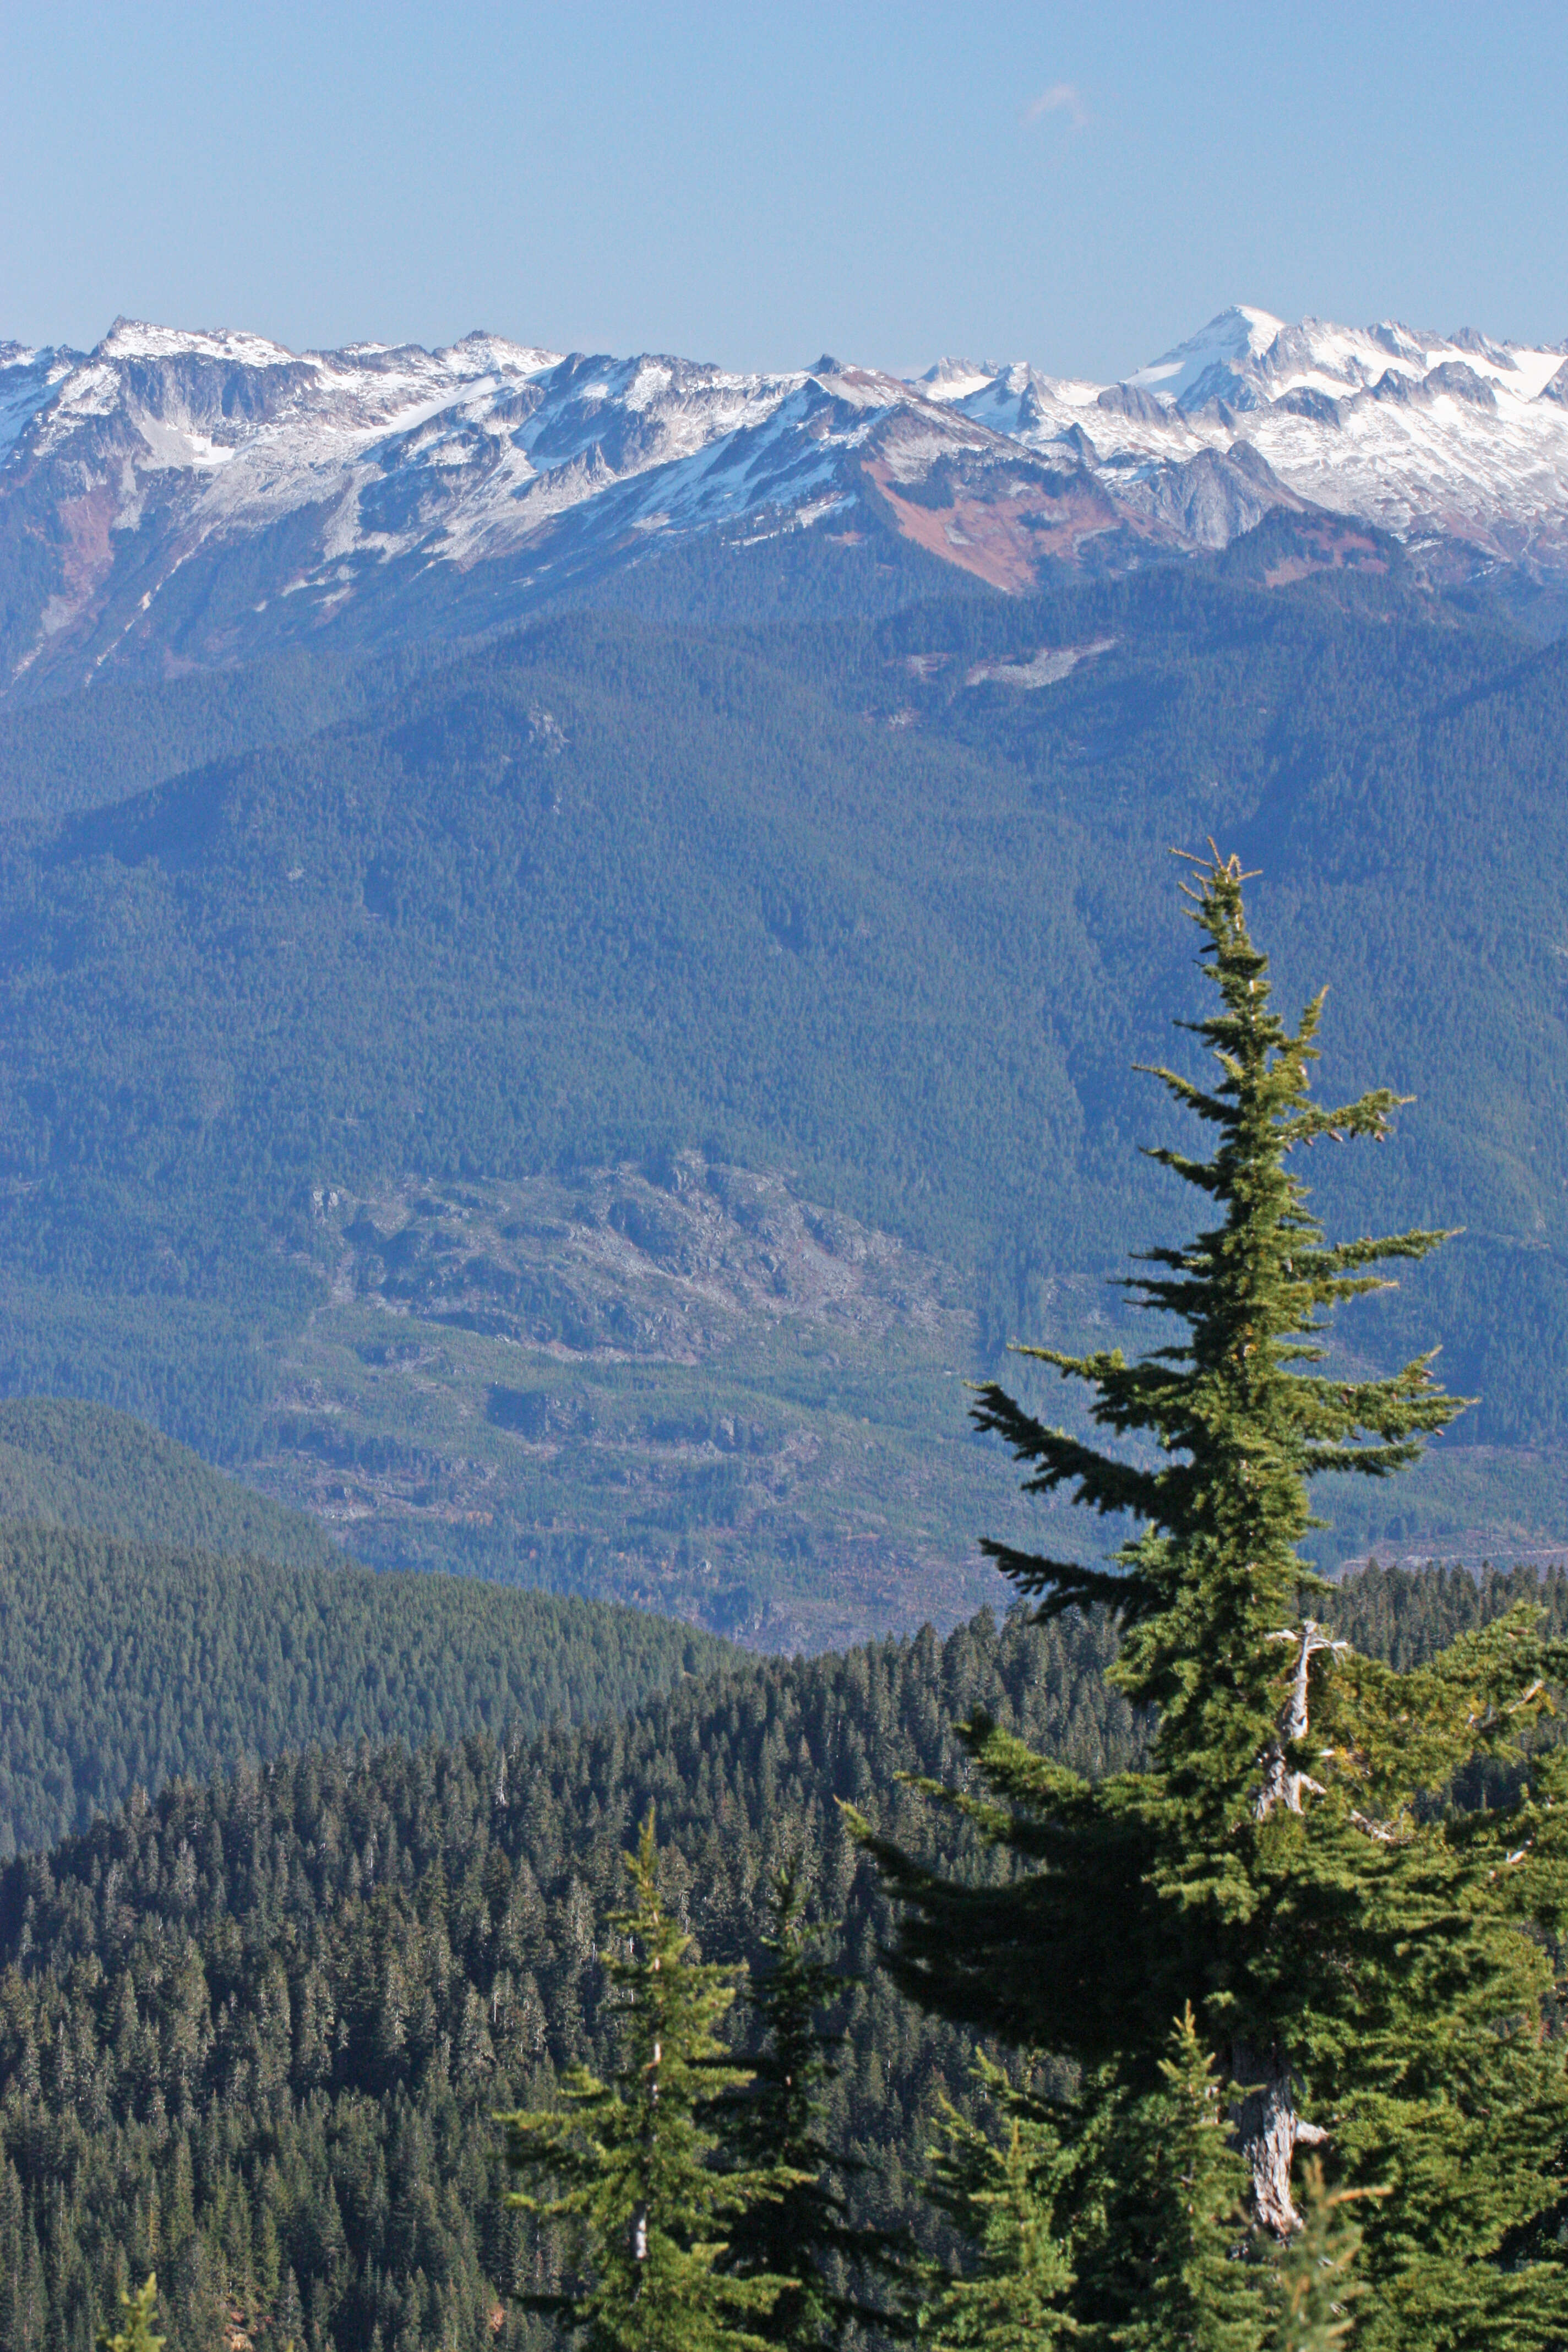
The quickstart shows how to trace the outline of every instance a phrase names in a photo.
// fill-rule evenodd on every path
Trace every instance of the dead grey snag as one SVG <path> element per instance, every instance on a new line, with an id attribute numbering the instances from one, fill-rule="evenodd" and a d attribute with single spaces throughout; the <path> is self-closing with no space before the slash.
<path id="1" fill-rule="evenodd" d="M 1290 2066 L 1276 2047 L 1265 2054 L 1240 2039 L 1232 2045 L 1232 2077 L 1242 2095 L 1234 2111 L 1237 2145 L 1251 2171 L 1255 2220 L 1279 2238 L 1288 2238 L 1302 2225 L 1291 2195 L 1290 2178 L 1295 2147 L 1324 2146 L 1329 2135 L 1297 2114 Z M 1314 1620 L 1268 1636 L 1270 1641 L 1299 1645 L 1288 1698 L 1281 1714 L 1279 1731 L 1262 1756 L 1263 1778 L 1253 1810 L 1260 1822 L 1279 1807 L 1300 1814 L 1306 1793 L 1322 1793 L 1321 1785 L 1305 1772 L 1289 1767 L 1289 1753 L 1308 1737 L 1310 1667 L 1315 1654 L 1345 1651 L 1351 1645 L 1332 1638 Z"/>
<path id="2" fill-rule="evenodd" d="M 1335 1654 L 1348 1650 L 1350 1643 L 1332 1638 L 1316 1621 L 1307 1620 L 1300 1628 L 1281 1630 L 1267 1637 L 1272 1643 L 1300 1643 L 1289 1695 L 1281 1715 L 1279 1732 L 1261 1758 L 1265 1776 L 1254 1805 L 1255 1818 L 1264 1820 L 1280 1804 L 1297 1814 L 1303 1811 L 1304 1793 L 1323 1793 L 1321 1785 L 1306 1773 L 1288 1768 L 1288 1750 L 1304 1740 L 1309 1731 L 1309 1678 L 1311 1657 L 1322 1652 Z"/>

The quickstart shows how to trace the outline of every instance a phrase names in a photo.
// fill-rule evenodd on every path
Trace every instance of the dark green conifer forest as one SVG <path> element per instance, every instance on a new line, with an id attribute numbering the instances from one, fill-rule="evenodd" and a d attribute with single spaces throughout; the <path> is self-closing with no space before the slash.
<path id="1" fill-rule="evenodd" d="M 321 1570 L 342 1565 L 346 1556 L 315 1520 L 259 1495 L 205 1463 L 198 1454 L 142 1422 L 102 1404 L 35 1396 L 0 1401 L 0 1521 L 40 1527 L 69 1528 L 163 1547 L 187 1547 L 216 1554 L 246 1555 L 293 1568 Z"/>
<path id="2" fill-rule="evenodd" d="M 646 1612 L 489 1585 L 477 1580 L 279 1562 L 0 1522 L 0 1853 L 41 1847 L 120 1805 L 133 1790 L 232 1769 L 243 1758 L 263 1762 L 304 1745 L 364 1738 L 417 1742 L 486 1727 L 500 1736 L 616 1713 L 686 1675 L 721 1664 L 727 1643 Z"/>
<path id="3" fill-rule="evenodd" d="M 132 1801 L 50 1852 L 13 1860 L 0 1882 L 0 2344 L 88 2346 L 118 2292 L 155 2268 L 170 2352 L 210 2345 L 226 2312 L 280 2345 L 293 2309 L 310 2345 L 480 2344 L 543 2342 L 510 2294 L 533 2281 L 531 2242 L 507 2209 L 497 2110 L 548 2105 L 571 2064 L 611 2065 L 616 2017 L 601 1958 L 609 1914 L 624 1901 L 624 1858 L 651 1805 L 659 1828 L 662 1888 L 708 1961 L 766 1963 L 773 1874 L 795 1861 L 845 1986 L 823 2018 L 847 2036 L 822 2102 L 822 2140 L 858 2168 L 836 2176 L 855 2221 L 896 2231 L 915 2220 L 934 2253 L 953 2243 L 922 2221 L 924 2168 L 948 2102 L 984 2120 L 970 2034 L 908 2006 L 878 1964 L 894 1918 L 839 1810 L 849 1801 L 909 1845 L 932 1830 L 927 1807 L 899 1774 L 953 1780 L 966 1761 L 955 1727 L 980 1713 L 1095 1784 L 1140 1765 L 1147 1748 L 1128 1701 L 1104 1680 L 1116 1643 L 1100 1618 L 1036 1627 L 1016 1609 L 1005 1619 L 810 1662 L 748 1661 L 584 1729 L 308 1754 Z M 1359 1645 L 1410 1657 L 1500 1616 L 1537 1588 L 1534 1577 L 1425 1579 L 1380 1570 L 1337 1593 L 1330 1622 Z M 986 1877 L 1005 1868 L 970 1828 L 955 1822 L 927 1849 Z M 1542 1586 L 1551 1624 L 1568 1631 L 1568 1579 Z"/>

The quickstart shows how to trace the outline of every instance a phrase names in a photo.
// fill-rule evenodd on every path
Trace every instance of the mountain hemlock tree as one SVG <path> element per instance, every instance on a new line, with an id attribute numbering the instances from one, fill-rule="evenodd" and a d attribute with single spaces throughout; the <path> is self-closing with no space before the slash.
<path id="1" fill-rule="evenodd" d="M 1232 2144 L 1222 2093 L 1190 2007 L 1173 2026 L 1156 2086 L 1137 2095 L 1110 2078 L 1094 2083 L 1080 2104 L 1090 2127 L 1066 2133 L 1051 2102 L 1016 2085 L 985 2055 L 976 2060 L 976 2079 L 1007 2126 L 1004 2143 L 944 2103 L 942 2132 L 927 2193 L 965 2242 L 967 2257 L 922 2316 L 922 2333 L 948 2352 L 980 2352 L 980 2347 L 1074 2347 L 1088 2352 L 1161 2352 L 1178 2344 L 1193 2352 L 1258 2352 L 1266 2330 L 1270 2283 L 1266 2270 L 1233 2259 L 1246 2231 L 1247 2168 Z M 1094 2319 L 1074 2316 L 1074 2301 Z"/>
<path id="2" fill-rule="evenodd" d="M 595 2352 L 766 2352 L 762 2326 L 786 2282 L 768 2275 L 729 2277 L 721 2267 L 732 2221 L 757 2203 L 795 2185 L 790 2174 L 714 2168 L 721 2141 L 704 2117 L 717 2096 L 747 2082 L 750 2070 L 731 2061 L 716 2032 L 736 1993 L 731 1971 L 688 1959 L 691 1941 L 660 1903 L 653 1818 L 650 1811 L 635 1853 L 626 1857 L 633 1901 L 610 1921 L 618 1947 L 606 1972 L 626 2014 L 623 2063 L 608 2085 L 580 2066 L 563 2078 L 563 2110 L 503 2116 L 508 2167 L 543 2180 L 555 2193 L 512 2192 L 506 2202 L 560 2226 L 582 2246 L 587 2282 L 581 2292 L 525 2296 L 525 2305 L 552 2314 Z"/>
<path id="3" fill-rule="evenodd" d="M 780 1871 L 770 1890 L 770 1933 L 762 1939 L 771 1964 L 753 1979 L 748 2000 L 762 2029 L 761 2047 L 748 2061 L 754 2074 L 750 2086 L 721 2100 L 717 2112 L 734 2156 L 755 2175 L 785 2183 L 777 2196 L 753 2200 L 735 2218 L 722 2267 L 731 2275 L 772 2277 L 785 2282 L 771 2311 L 755 2324 L 770 2344 L 805 2352 L 838 2342 L 852 2321 L 899 2336 L 910 2332 L 903 2315 L 866 2302 L 846 2287 L 876 2276 L 895 2289 L 912 2281 L 912 2252 L 888 2231 L 856 2224 L 828 2175 L 863 2171 L 863 2166 L 831 2150 L 822 2137 L 822 2095 L 837 2072 L 821 2015 L 843 1990 L 843 1981 L 816 1948 L 803 1918 L 798 1874 L 793 1865 Z"/>
<path id="4" fill-rule="evenodd" d="M 1172 2029 L 1157 2087 L 1138 2096 L 1113 2094 L 1103 2102 L 1084 2152 L 1080 2176 L 1096 2199 L 1080 2266 L 1082 2283 L 1102 2318 L 1094 2340 L 1124 2352 L 1163 2352 L 1177 2345 L 1194 2352 L 1257 2352 L 1268 2314 L 1268 2273 L 1236 2257 L 1246 2230 L 1247 2167 L 1233 2147 L 1220 2084 L 1189 2006 Z"/>
<path id="5" fill-rule="evenodd" d="M 1208 1086 L 1157 1071 L 1180 1105 L 1216 1139 L 1211 1159 L 1163 1148 L 1151 1155 L 1205 1198 L 1212 1222 L 1185 1247 L 1152 1250 L 1129 1289 L 1185 1334 L 1140 1358 L 1026 1349 L 1088 1390 L 1092 1423 L 1129 1445 L 1113 1452 L 1037 1421 L 994 1383 L 983 1390 L 973 1416 L 1029 1466 L 1025 1486 L 1140 1523 L 1109 1570 L 988 1545 L 1003 1570 L 1045 1615 L 1104 1606 L 1121 1622 L 1116 1684 L 1152 1717 L 1152 1769 L 1089 1783 L 977 1717 L 964 1730 L 982 1790 L 963 1795 L 928 1784 L 1019 1865 L 1002 1886 L 951 1881 L 859 1825 L 904 1909 L 890 1967 L 905 1990 L 931 2009 L 1078 2063 L 1085 2089 L 1062 2127 L 1081 2143 L 1073 2311 L 1088 2326 L 1141 2291 L 1138 2272 L 1160 2220 L 1152 2209 L 1094 2252 L 1095 2217 L 1119 2185 L 1086 2168 L 1119 2160 L 1105 2116 L 1158 2088 L 1161 2053 L 1188 2002 L 1226 2094 L 1251 2207 L 1244 2252 L 1270 2273 L 1300 2225 L 1292 2177 L 1298 2149 L 1316 2150 L 1334 2189 L 1385 2192 L 1365 2205 L 1356 2342 L 1378 2352 L 1522 2352 L 1568 2336 L 1568 2282 L 1557 2244 L 1568 2097 L 1553 2016 L 1553 1939 L 1568 1924 L 1568 1783 L 1562 1754 L 1530 1737 L 1568 1662 L 1523 1606 L 1404 1675 L 1353 1654 L 1301 1608 L 1331 1591 L 1299 1561 L 1310 1478 L 1331 1473 L 1382 1476 L 1405 1466 L 1461 1407 L 1436 1387 L 1427 1356 L 1379 1381 L 1354 1381 L 1321 1371 L 1324 1310 L 1384 1284 L 1381 1263 L 1421 1259 L 1446 1236 L 1424 1231 L 1329 1245 L 1286 1159 L 1321 1138 L 1383 1137 L 1400 1098 L 1383 1089 L 1337 1109 L 1314 1108 L 1308 1091 L 1323 998 L 1289 1031 L 1270 1009 L 1266 959 L 1248 937 L 1239 865 L 1213 853 L 1189 893 L 1218 1008 L 1195 1027 L 1218 1066 Z M 1497 1801 L 1468 1811 L 1445 1798 L 1465 1776 L 1485 1779 Z"/>

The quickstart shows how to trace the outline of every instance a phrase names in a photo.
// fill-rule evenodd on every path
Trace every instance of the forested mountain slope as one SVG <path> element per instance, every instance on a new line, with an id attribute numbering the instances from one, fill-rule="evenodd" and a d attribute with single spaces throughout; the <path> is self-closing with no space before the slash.
<path id="1" fill-rule="evenodd" d="M 300 1553 L 281 1560 L 121 1540 L 76 1530 L 0 1524 L 0 1854 L 43 1846 L 173 1777 L 206 1777 L 296 1748 L 362 1738 L 416 1743 L 484 1727 L 500 1738 L 617 1713 L 694 1671 L 710 1670 L 731 1654 L 714 1638 L 647 1613 L 431 1574 L 385 1574 Z"/>
<path id="2" fill-rule="evenodd" d="M 700 631 L 602 614 L 556 620 L 389 690 L 371 715 L 173 779 L 120 806 L 11 830 L 0 845 L 2 1386 L 65 1389 L 122 1402 L 224 1459 L 260 1446 L 280 1363 L 334 1286 L 374 1282 L 381 1198 L 423 1176 L 450 1189 L 673 1158 L 784 1171 L 803 1198 L 922 1244 L 955 1265 L 988 1334 L 1051 1337 L 1065 1296 L 1162 1232 L 1171 1193 L 1136 1151 L 1165 1115 L 1131 1063 L 1164 1057 L 1195 986 L 1167 848 L 1215 834 L 1265 872 L 1258 917 L 1287 1001 L 1333 979 L 1322 1084 L 1336 1096 L 1381 1080 L 1417 1095 L 1389 1150 L 1352 1171 L 1318 1155 L 1321 1202 L 1342 1223 L 1463 1225 L 1465 1235 L 1401 1297 L 1351 1317 L 1346 1339 L 1371 1360 L 1441 1339 L 1451 1384 L 1481 1396 L 1459 1439 L 1513 1450 L 1478 1465 L 1498 1528 L 1533 1523 L 1508 1483 L 1563 1438 L 1568 1346 L 1563 872 L 1568 869 L 1568 652 L 1542 651 L 1372 583 L 1275 590 L 1192 571 L 1003 602 L 969 594 L 863 624 Z M 637 1577 L 667 1592 L 673 1546 L 633 1536 Z M 591 1588 L 609 1571 L 596 1537 L 575 1573 Z"/>
<path id="3" fill-rule="evenodd" d="M 138 1420 L 104 1405 L 49 1398 L 0 1400 L 0 1520 L 82 1529 L 164 1546 L 252 1556 L 281 1565 L 324 1570 L 343 1564 L 344 1555 L 310 1517 L 272 1502 L 205 1463 L 195 1453 Z"/>
<path id="4" fill-rule="evenodd" d="M 172 2352 L 212 2343 L 226 2315 L 258 2340 L 469 2347 L 526 2340 L 528 2327 L 500 2299 L 519 2280 L 521 2226 L 499 2207 L 494 2109 L 547 2094 L 567 2058 L 605 2052 L 609 2025 L 595 1937 L 621 1887 L 621 1853 L 655 1803 L 669 1893 L 710 1958 L 740 1958 L 756 1950 L 769 1869 L 795 1853 L 853 1981 L 840 2005 L 850 2044 L 830 2102 L 837 2145 L 873 2159 L 856 2194 L 889 2220 L 904 2213 L 936 2094 L 964 2089 L 964 2042 L 898 2003 L 873 1965 L 886 1916 L 836 1802 L 849 1798 L 906 1842 L 941 1828 L 896 1775 L 957 1772 L 952 1724 L 982 1705 L 1037 1745 L 1094 1775 L 1134 1760 L 1139 1729 L 1101 1678 L 1110 1652 L 1105 1628 L 1071 1619 L 1033 1629 L 1016 1612 L 999 1627 L 986 1615 L 939 1643 L 930 1634 L 804 1664 L 753 1664 L 679 1689 L 620 1721 L 504 1744 L 482 1734 L 450 1745 L 308 1757 L 132 1803 L 51 1854 L 11 1863 L 0 1884 L 0 2345 L 87 2347 L 115 2277 L 158 2267 Z M 1439 1642 L 1521 1596 L 1528 1580 L 1371 1577 L 1335 1596 L 1334 1624 L 1349 1636 Z M 1568 1580 L 1542 1588 L 1553 1622 L 1568 1622 Z"/>
<path id="5" fill-rule="evenodd" d="M 376 660 L 299 651 L 212 672 L 141 682 L 95 678 L 92 688 L 6 708 L 0 715 L 0 822 L 61 815 L 131 796 L 178 773 L 234 755 L 300 740 L 352 715 L 362 715 L 441 660 L 440 651 L 413 645 Z"/>

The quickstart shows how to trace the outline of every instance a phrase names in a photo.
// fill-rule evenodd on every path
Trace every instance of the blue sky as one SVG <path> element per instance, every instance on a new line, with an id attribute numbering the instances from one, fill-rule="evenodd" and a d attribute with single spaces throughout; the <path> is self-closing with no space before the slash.
<path id="1" fill-rule="evenodd" d="M 1095 6 L 1035 5 L 705 6 L 267 5 L 5 4 L 0 32 L 0 337 L 91 344 L 119 311 L 182 325 L 245 325 L 298 347 L 361 340 L 443 341 L 478 326 L 560 349 L 663 349 L 744 367 L 804 364 L 824 351 L 906 371 L 957 352 L 1105 378 L 1127 373 L 1236 299 L 1362 322 L 1379 317 L 1553 341 L 1568 334 L 1568 9 L 1515 5 Z"/>

